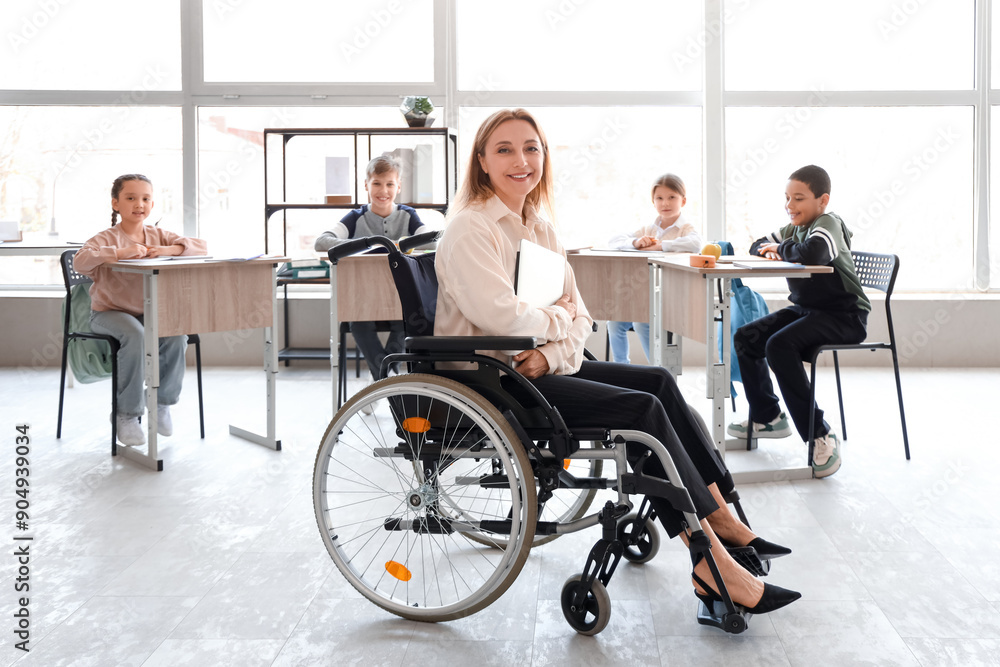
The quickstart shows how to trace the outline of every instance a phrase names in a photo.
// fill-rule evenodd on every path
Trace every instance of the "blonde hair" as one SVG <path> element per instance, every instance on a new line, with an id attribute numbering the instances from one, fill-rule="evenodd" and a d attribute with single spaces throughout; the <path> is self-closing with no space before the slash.
<path id="1" fill-rule="evenodd" d="M 366 182 L 371 180 L 374 176 L 383 174 L 392 171 L 396 171 L 398 180 L 402 180 L 402 170 L 403 168 L 401 160 L 391 155 L 383 154 L 372 159 L 366 167 Z"/>
<path id="2" fill-rule="evenodd" d="M 678 193 L 682 197 L 686 198 L 686 190 L 685 185 L 680 177 L 670 173 L 666 173 L 657 178 L 654 182 L 651 189 L 651 199 L 655 194 L 656 187 L 666 187 Z"/>
<path id="3" fill-rule="evenodd" d="M 553 210 L 553 192 L 554 188 L 549 149 L 545 135 L 534 117 L 523 108 L 499 110 L 483 121 L 476 134 L 464 180 L 456 196 L 456 211 L 478 203 L 484 202 L 496 193 L 488 175 L 483 170 L 479 159 L 485 155 L 488 139 L 501 124 L 511 120 L 522 120 L 528 122 L 538 134 L 543 154 L 542 177 L 538 184 L 526 197 L 526 203 L 538 210 L 545 209 L 551 217 Z"/>

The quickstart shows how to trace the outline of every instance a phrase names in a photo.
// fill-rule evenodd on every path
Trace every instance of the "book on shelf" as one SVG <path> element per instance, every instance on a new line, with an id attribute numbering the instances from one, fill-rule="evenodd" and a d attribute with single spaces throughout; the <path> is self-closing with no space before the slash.
<path id="1" fill-rule="evenodd" d="M 350 159 L 346 157 L 334 156 L 326 156 L 325 161 L 326 170 L 325 177 L 325 204 L 349 204 L 353 202 L 353 198 L 351 194 Z"/>

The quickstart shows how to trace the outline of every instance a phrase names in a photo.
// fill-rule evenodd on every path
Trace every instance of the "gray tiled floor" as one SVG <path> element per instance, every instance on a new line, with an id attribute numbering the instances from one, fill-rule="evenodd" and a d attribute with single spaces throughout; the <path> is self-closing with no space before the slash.
<path id="1" fill-rule="evenodd" d="M 687 554 L 674 540 L 647 566 L 624 565 L 609 589 L 614 606 L 610 626 L 595 639 L 576 635 L 563 620 L 557 599 L 562 580 L 579 569 L 597 531 L 568 536 L 534 551 L 510 592 L 480 614 L 448 624 L 427 625 L 396 618 L 364 600 L 345 582 L 323 549 L 313 517 L 309 485 L 315 451 L 329 418 L 329 379 L 325 370 L 292 368 L 279 374 L 278 423 L 284 451 L 275 453 L 228 436 L 228 423 L 262 427 L 263 384 L 260 370 L 209 369 L 206 373 L 208 438 L 197 439 L 195 392 L 190 387 L 173 413 L 177 434 L 164 442 L 165 472 L 154 473 L 109 455 L 108 384 L 80 385 L 68 392 L 64 438 L 54 440 L 58 372 L 0 369 L 0 436 L 6 458 L 0 465 L 0 528 L 10 546 L 14 529 L 14 425 L 31 425 L 31 653 L 13 648 L 15 559 L 0 558 L 0 665 L 424 665 L 451 664 L 504 665 L 803 665 L 1000 665 L 1000 506 L 992 499 L 1000 453 L 991 428 L 1000 370 L 906 370 L 903 375 L 914 460 L 904 461 L 890 373 L 886 370 L 847 369 L 849 432 L 843 469 L 833 478 L 743 487 L 744 504 L 759 534 L 794 548 L 794 555 L 775 562 L 770 581 L 803 591 L 803 599 L 783 610 L 753 619 L 747 633 L 734 637 L 696 624 Z M 797 459 L 803 450 L 789 440 L 765 444 L 768 454 L 780 460 Z M 680 381 L 697 408 L 708 409 L 698 391 L 704 380 L 690 371 Z M 824 376 L 822 403 L 831 407 L 832 377 Z"/>

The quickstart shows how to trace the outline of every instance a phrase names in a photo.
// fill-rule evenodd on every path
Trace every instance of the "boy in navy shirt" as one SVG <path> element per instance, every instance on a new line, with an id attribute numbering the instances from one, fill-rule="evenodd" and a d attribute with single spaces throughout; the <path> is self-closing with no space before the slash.
<path id="1" fill-rule="evenodd" d="M 388 155 L 382 155 L 371 160 L 366 169 L 365 189 L 369 196 L 370 203 L 353 210 L 341 219 L 332 230 L 324 232 L 316 240 L 314 246 L 317 251 L 324 252 L 351 239 L 376 235 L 385 236 L 394 241 L 431 230 L 422 223 L 413 207 L 393 203 L 400 190 L 402 164 L 399 160 Z M 388 352 L 401 352 L 404 337 L 403 322 L 391 322 L 387 345 L 383 346 L 378 336 L 376 322 L 351 322 L 351 332 L 366 361 L 373 378 L 378 378 L 381 362 Z"/>

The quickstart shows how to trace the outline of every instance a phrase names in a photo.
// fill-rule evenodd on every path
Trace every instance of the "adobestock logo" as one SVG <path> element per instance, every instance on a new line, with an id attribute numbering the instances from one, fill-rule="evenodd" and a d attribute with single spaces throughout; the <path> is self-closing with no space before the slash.
<path id="1" fill-rule="evenodd" d="M 36 5 L 38 9 L 27 16 L 22 17 L 19 32 L 9 32 L 7 36 L 13 52 L 17 53 L 58 15 L 62 8 L 69 3 L 69 0 L 39 0 Z"/>

